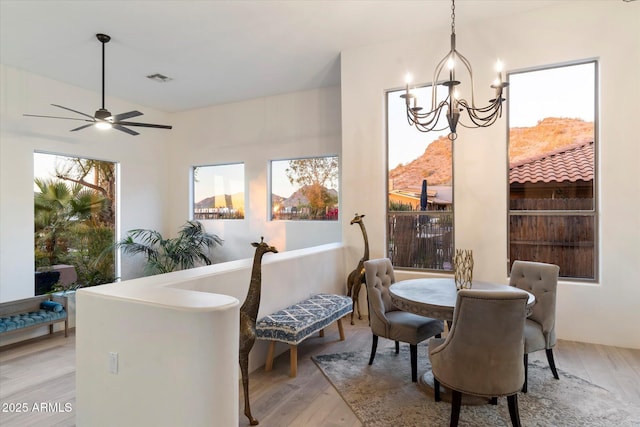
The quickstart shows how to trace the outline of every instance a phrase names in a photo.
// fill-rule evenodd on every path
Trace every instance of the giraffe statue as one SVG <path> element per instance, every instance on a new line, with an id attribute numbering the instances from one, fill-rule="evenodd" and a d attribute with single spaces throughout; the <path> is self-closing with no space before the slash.
<path id="1" fill-rule="evenodd" d="M 359 225 L 363 235 L 364 241 L 364 255 L 359 261 L 357 267 L 348 275 L 347 284 L 347 295 L 352 297 L 353 305 L 353 309 L 351 315 L 351 324 L 354 325 L 354 315 L 357 307 L 358 314 L 358 318 L 362 319 L 358 297 L 362 286 L 365 282 L 365 275 L 364 262 L 369 260 L 369 247 L 367 233 L 362 219 L 366 215 L 358 215 L 357 212 L 352 220 L 351 219 L 350 226 L 356 223 Z"/>
<path id="2" fill-rule="evenodd" d="M 248 362 L 249 354 L 255 342 L 256 336 L 255 331 L 258 312 L 260 303 L 261 289 L 261 261 L 264 254 L 269 252 L 276 253 L 278 252 L 276 248 L 265 243 L 262 236 L 260 243 L 252 243 L 252 246 L 256 248 L 253 263 L 250 283 L 246 298 L 240 309 L 239 359 L 241 371 L 244 397 L 244 413 L 250 421 L 250 425 L 259 425 L 258 419 L 253 418 L 250 407 L 248 384 Z"/>

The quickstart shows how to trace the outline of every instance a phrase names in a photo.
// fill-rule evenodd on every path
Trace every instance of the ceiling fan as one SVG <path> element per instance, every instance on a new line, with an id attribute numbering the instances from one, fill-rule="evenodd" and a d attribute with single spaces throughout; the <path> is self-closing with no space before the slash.
<path id="1" fill-rule="evenodd" d="M 89 123 L 70 130 L 77 131 L 92 126 L 102 129 L 114 128 L 134 136 L 139 134 L 139 133 L 127 127 L 144 127 L 164 129 L 172 129 L 172 126 L 155 124 L 124 121 L 127 119 L 143 115 L 144 114 L 136 110 L 114 115 L 105 108 L 105 44 L 111 40 L 111 37 L 105 34 L 96 34 L 97 39 L 102 43 L 102 107 L 96 111 L 93 116 L 58 104 L 51 104 L 51 105 L 80 115 L 87 118 L 64 117 L 40 115 L 24 114 L 24 116 L 50 118 L 83 121 Z"/>

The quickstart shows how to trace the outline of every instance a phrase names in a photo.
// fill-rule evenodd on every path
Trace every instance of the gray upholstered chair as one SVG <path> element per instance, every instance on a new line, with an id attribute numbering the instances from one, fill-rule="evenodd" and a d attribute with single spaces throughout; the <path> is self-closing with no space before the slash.
<path id="1" fill-rule="evenodd" d="M 396 354 L 399 352 L 399 341 L 410 343 L 411 370 L 412 381 L 417 382 L 417 344 L 433 336 L 440 336 L 444 329 L 442 321 L 402 311 L 395 307 L 391 301 L 388 289 L 395 281 L 394 271 L 390 260 L 386 258 L 368 260 L 364 263 L 365 269 L 365 274 L 369 305 L 369 313 L 370 325 L 373 335 L 372 347 L 369 365 L 373 363 L 375 356 L 379 337 L 390 339 L 395 341 Z"/>
<path id="2" fill-rule="evenodd" d="M 490 398 L 494 403 L 496 397 L 507 396 L 512 425 L 520 426 L 517 395 L 524 381 L 524 368 L 522 362 L 524 348 L 523 341 L 528 295 L 524 292 L 516 292 L 469 290 L 458 291 L 452 326 L 446 339 L 430 339 L 429 344 L 429 352 L 434 378 L 435 400 L 440 401 L 440 384 L 450 389 L 452 394 L 451 426 L 457 426 L 460 412 L 462 393 Z"/>
<path id="3" fill-rule="evenodd" d="M 553 356 L 553 348 L 556 344 L 555 321 L 557 286 L 559 271 L 558 265 L 516 260 L 512 266 L 510 278 L 510 285 L 534 294 L 536 300 L 532 313 L 528 318 L 525 324 L 524 359 L 525 373 L 525 379 L 522 391 L 527 393 L 527 378 L 528 354 L 536 351 L 545 350 L 549 365 L 555 379 L 559 379 Z"/>

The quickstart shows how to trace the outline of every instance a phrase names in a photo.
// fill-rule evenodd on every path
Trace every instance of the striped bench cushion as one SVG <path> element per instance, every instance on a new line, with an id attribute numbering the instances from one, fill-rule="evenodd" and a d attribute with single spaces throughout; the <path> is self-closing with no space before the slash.
<path id="1" fill-rule="evenodd" d="M 256 322 L 256 337 L 260 339 L 279 341 L 293 345 L 297 345 L 309 336 L 336 321 L 352 311 L 352 301 L 350 297 L 330 294 L 318 294 L 306 300 L 264 317 Z"/>

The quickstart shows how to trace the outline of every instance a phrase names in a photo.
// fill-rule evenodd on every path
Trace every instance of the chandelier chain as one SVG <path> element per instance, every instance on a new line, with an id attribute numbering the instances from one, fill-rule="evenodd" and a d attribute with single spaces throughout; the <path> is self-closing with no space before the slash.
<path id="1" fill-rule="evenodd" d="M 452 1 L 451 12 L 451 21 L 452 19 L 451 26 L 451 30 L 452 34 L 455 34 L 455 0 Z"/>

